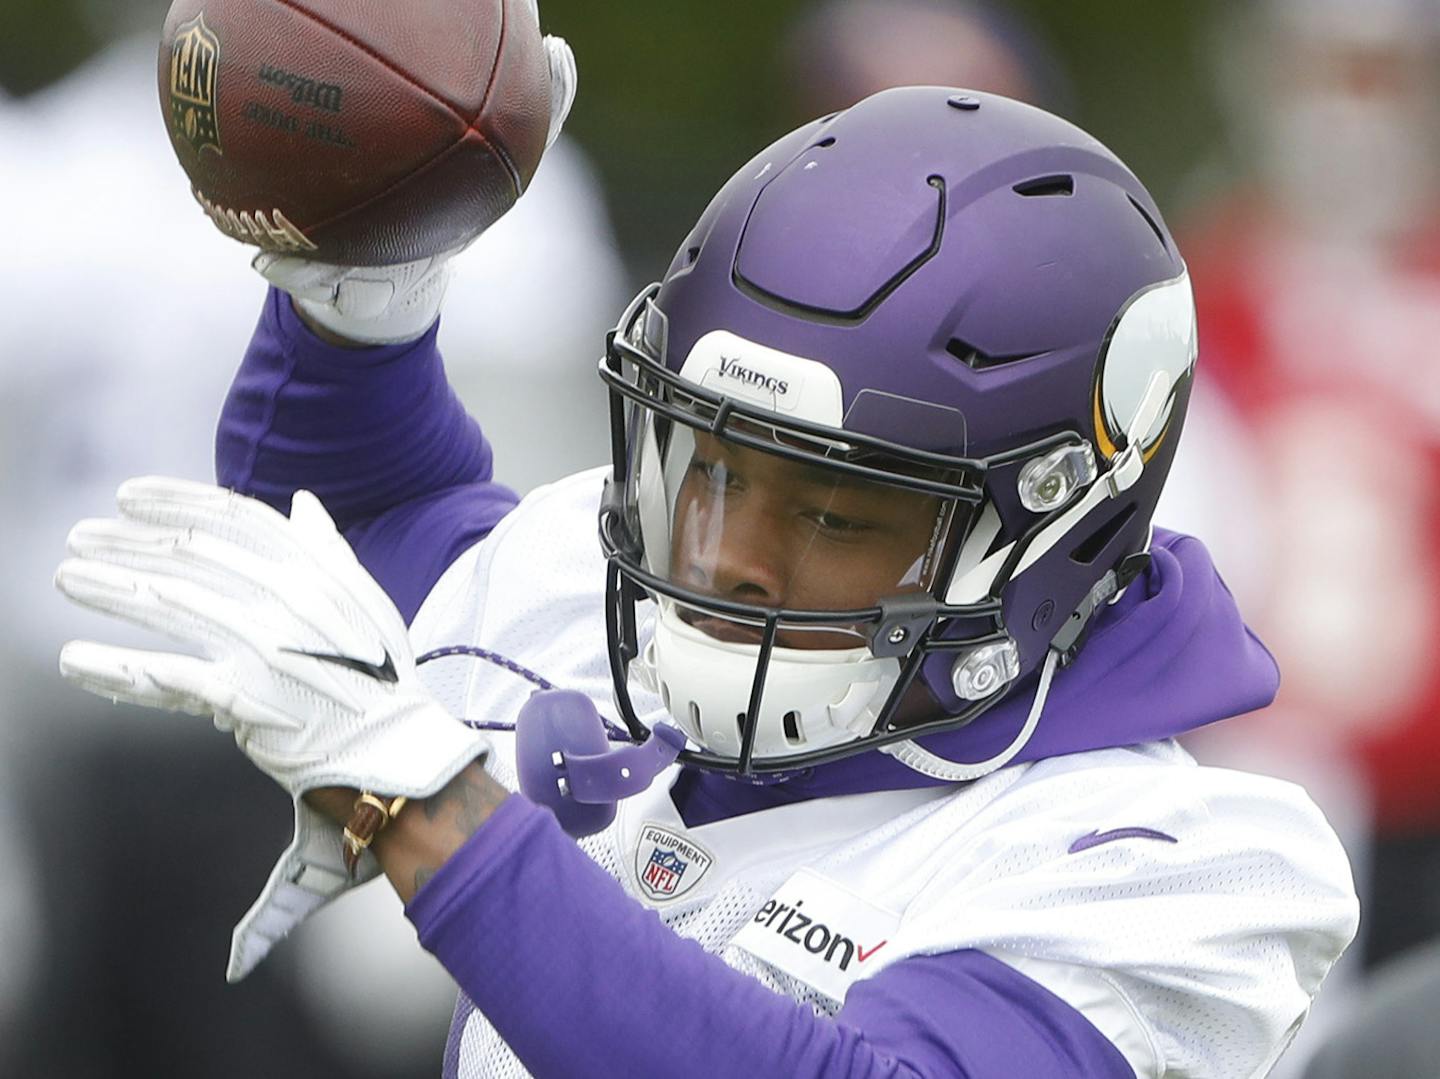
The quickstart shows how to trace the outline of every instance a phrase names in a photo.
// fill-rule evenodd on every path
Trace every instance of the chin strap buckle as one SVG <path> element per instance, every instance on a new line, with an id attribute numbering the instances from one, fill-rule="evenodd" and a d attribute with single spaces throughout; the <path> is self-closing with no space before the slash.
<path id="1" fill-rule="evenodd" d="M 1125 557 L 1116 568 L 1106 573 L 1094 586 L 1051 641 L 1051 648 L 1060 653 L 1061 667 L 1068 666 L 1074 659 L 1084 641 L 1094 615 L 1100 608 L 1116 599 L 1125 588 L 1149 566 L 1152 556 L 1147 552 L 1138 552 Z"/>
<path id="2" fill-rule="evenodd" d="M 1117 498 L 1136 483 L 1143 473 L 1144 466 L 1143 455 L 1138 444 L 1132 443 L 1114 459 L 1111 467 L 1102 478 L 1111 498 Z"/>

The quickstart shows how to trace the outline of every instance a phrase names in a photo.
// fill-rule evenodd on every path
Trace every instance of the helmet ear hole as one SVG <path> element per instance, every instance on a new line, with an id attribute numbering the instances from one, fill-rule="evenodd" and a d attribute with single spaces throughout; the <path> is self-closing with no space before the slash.
<path id="1" fill-rule="evenodd" d="M 1137 507 L 1132 503 L 1110 518 L 1070 553 L 1071 561 L 1083 565 L 1091 565 L 1120 533 L 1135 515 Z"/>
<path id="2" fill-rule="evenodd" d="M 792 745 L 798 745 L 803 744 L 804 738 L 801 722 L 800 713 L 794 709 L 785 713 L 782 721 L 785 739 Z"/>

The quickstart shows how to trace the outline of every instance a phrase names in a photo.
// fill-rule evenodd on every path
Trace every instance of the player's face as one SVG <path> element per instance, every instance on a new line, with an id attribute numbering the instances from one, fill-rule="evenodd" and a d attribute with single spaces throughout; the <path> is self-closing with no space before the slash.
<path id="1" fill-rule="evenodd" d="M 708 595 L 755 605 L 813 611 L 851 610 L 873 606 L 881 597 L 928 588 L 947 517 L 938 498 L 852 478 L 734 444 L 703 432 L 696 432 L 675 500 L 670 563 L 672 581 Z M 844 634 L 793 630 L 780 634 L 781 646 L 803 648 L 855 647 L 855 638 Z M 758 628 L 690 614 L 686 619 L 714 637 L 746 641 L 758 639 Z"/>

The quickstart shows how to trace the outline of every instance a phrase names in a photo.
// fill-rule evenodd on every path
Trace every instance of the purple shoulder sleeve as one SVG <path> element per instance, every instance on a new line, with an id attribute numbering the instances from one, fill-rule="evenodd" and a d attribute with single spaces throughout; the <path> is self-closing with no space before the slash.
<path id="1" fill-rule="evenodd" d="M 217 482 L 258 498 L 287 513 L 293 491 L 308 488 L 321 499 L 366 566 L 410 619 L 442 572 L 458 554 L 485 535 L 517 502 L 512 491 L 492 482 L 492 448 L 447 385 L 434 328 L 417 342 L 360 350 L 341 349 L 321 341 L 300 322 L 284 293 L 272 289 L 251 343 L 222 410 L 216 441 Z"/>
<path id="2" fill-rule="evenodd" d="M 675 933 L 633 899 L 564 835 L 550 814 L 513 795 L 416 896 L 407 911 L 424 946 L 438 956 L 463 990 L 445 1057 L 447 1075 L 455 1074 L 463 1028 L 474 1003 L 537 1079 L 580 1074 L 794 1077 L 904 1077 L 952 1075 L 968 1079 L 1102 1079 L 1134 1079 L 1127 1061 L 1083 1016 L 1039 986 L 989 956 L 971 950 L 903 960 L 852 990 L 844 1008 L 833 1020 L 770 990 Z"/>

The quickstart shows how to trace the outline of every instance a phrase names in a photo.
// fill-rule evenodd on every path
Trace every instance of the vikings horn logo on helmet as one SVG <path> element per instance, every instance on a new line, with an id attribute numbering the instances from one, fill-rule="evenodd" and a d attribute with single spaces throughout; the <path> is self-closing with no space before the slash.
<path id="1" fill-rule="evenodd" d="M 1198 351 L 1197 330 L 1193 294 L 1188 274 L 1140 292 L 1121 312 L 1107 338 L 1097 369 L 1094 402 L 1096 442 L 1105 458 L 1111 459 L 1118 453 L 1125 434 L 1140 407 L 1151 374 L 1158 369 L 1168 373 L 1172 387 L 1192 374 Z M 1174 405 L 1171 400 L 1141 442 L 1148 460 L 1164 437 Z"/>

